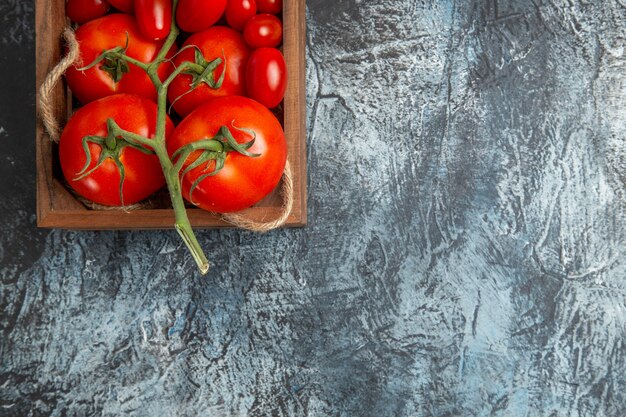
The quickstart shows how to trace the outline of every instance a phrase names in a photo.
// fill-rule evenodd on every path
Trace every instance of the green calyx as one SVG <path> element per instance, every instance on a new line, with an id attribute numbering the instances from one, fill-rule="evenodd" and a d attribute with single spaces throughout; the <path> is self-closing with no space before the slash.
<path id="1" fill-rule="evenodd" d="M 121 155 L 124 148 L 129 147 L 136 149 L 146 154 L 154 154 L 153 150 L 149 149 L 129 136 L 125 137 L 120 135 L 122 131 L 113 119 L 108 119 L 107 122 L 108 133 L 106 137 L 96 136 L 85 136 L 82 140 L 82 145 L 86 160 L 84 167 L 78 172 L 73 180 L 78 181 L 83 179 L 90 175 L 100 167 L 106 160 L 111 159 L 115 164 L 118 169 L 120 174 L 119 193 L 122 206 L 124 205 L 123 188 L 125 177 L 125 169 L 121 159 Z M 91 169 L 89 168 L 92 163 L 92 158 L 89 146 L 90 142 L 99 145 L 101 149 L 99 158 Z"/>
<path id="2" fill-rule="evenodd" d="M 105 57 L 102 66 L 99 68 L 106 72 L 107 72 L 114 82 L 118 83 L 122 79 L 123 75 L 129 72 L 130 70 L 128 63 L 124 60 L 118 57 L 112 56 L 114 57 Z"/>
<path id="3" fill-rule="evenodd" d="M 78 69 L 80 71 L 85 71 L 90 69 L 101 63 L 99 68 L 107 73 L 116 84 L 120 81 L 124 75 L 130 71 L 129 63 L 132 63 L 142 68 L 147 68 L 146 64 L 127 56 L 126 53 L 129 43 L 129 36 L 127 32 L 125 46 L 118 46 L 102 52 L 93 62 L 86 66 Z"/>
<path id="4" fill-rule="evenodd" d="M 224 51 L 222 49 L 222 57 L 209 61 L 206 60 L 199 48 L 195 47 L 195 64 L 198 66 L 184 72 L 192 76 L 192 82 L 190 86 L 192 90 L 200 85 L 204 83 L 213 89 L 218 89 L 222 86 L 226 72 L 226 59 Z M 217 80 L 215 77 L 215 70 L 223 63 L 224 63 L 221 74 Z M 202 71 L 198 71 L 201 67 Z"/>
<path id="5" fill-rule="evenodd" d="M 190 189 L 190 199 L 192 204 L 197 205 L 193 200 L 193 192 L 202 181 L 208 177 L 218 174 L 224 166 L 228 152 L 236 152 L 242 155 L 250 157 L 257 157 L 261 155 L 248 152 L 248 150 L 253 146 L 256 139 L 256 133 L 250 129 L 240 128 L 232 125 L 232 128 L 250 135 L 252 139 L 246 143 L 240 144 L 234 138 L 230 130 L 227 126 L 222 126 L 214 137 L 190 143 L 180 148 L 173 153 L 172 159 L 176 161 L 174 168 L 178 172 L 180 177 L 184 177 L 189 172 L 199 167 L 202 167 L 202 174 L 195 180 Z M 183 166 L 191 154 L 198 151 L 202 153 L 181 172 Z"/>
<path id="6" fill-rule="evenodd" d="M 189 62 L 185 62 L 186 67 L 182 73 L 192 77 L 189 90 L 176 98 L 171 102 L 170 111 L 176 102 L 202 84 L 206 85 L 212 89 L 219 89 L 223 84 L 225 78 L 227 61 L 223 49 L 221 58 L 217 58 L 211 61 L 207 61 L 198 47 L 194 45 L 189 45 L 180 50 L 179 53 L 186 49 L 190 48 L 194 48 L 195 57 L 193 63 Z M 223 63 L 221 75 L 216 79 L 215 71 Z"/>

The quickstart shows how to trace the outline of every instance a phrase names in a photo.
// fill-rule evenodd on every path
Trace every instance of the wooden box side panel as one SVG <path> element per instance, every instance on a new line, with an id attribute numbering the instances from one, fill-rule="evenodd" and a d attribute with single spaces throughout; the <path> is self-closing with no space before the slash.
<path id="1" fill-rule="evenodd" d="M 55 66 L 61 53 L 62 46 L 61 41 L 62 32 L 65 25 L 64 4 L 63 0 L 36 0 L 36 78 L 37 88 L 41 86 L 46 76 Z M 73 208 L 71 196 L 54 177 L 52 160 L 53 146 L 38 117 L 36 127 L 36 167 L 37 171 L 36 184 L 38 226 L 46 225 L 54 208 L 63 209 L 62 204 L 67 201 L 68 208 L 80 209 L 83 205 L 75 204 Z M 55 118 L 61 122 L 65 121 L 68 108 L 64 85 L 61 83 L 55 87 L 51 96 L 51 106 Z M 56 195 L 68 194 L 60 199 Z"/>
<path id="2" fill-rule="evenodd" d="M 55 160 L 56 146 L 50 140 L 38 119 L 36 144 L 37 186 L 37 218 L 39 227 L 77 229 L 165 229 L 174 227 L 174 218 L 172 210 L 158 207 L 154 209 L 142 209 L 124 213 L 119 211 L 90 210 L 77 200 L 65 186 L 62 179 L 55 176 Z M 294 182 L 294 206 L 285 226 L 292 227 L 306 225 L 306 151 L 305 90 L 305 0 L 285 0 L 283 16 L 284 24 L 284 39 L 283 50 L 289 74 L 288 87 L 285 97 L 284 106 L 285 113 L 284 124 Z M 46 76 L 59 61 L 62 50 L 61 36 L 66 25 L 65 0 L 36 0 L 37 88 L 41 86 Z M 280 183 L 276 190 L 258 205 L 241 213 L 254 221 L 267 221 L 278 216 L 281 204 Z M 71 97 L 64 83 L 59 83 L 53 91 L 52 100 L 55 116 L 63 125 L 71 108 Z M 188 212 L 191 223 L 197 228 L 231 227 L 219 217 L 199 209 L 189 208 Z"/>
<path id="3" fill-rule="evenodd" d="M 284 0 L 284 42 L 283 49 L 289 75 L 289 83 L 284 103 L 285 121 L 285 132 L 289 146 L 289 153 L 294 176 L 294 191 L 296 196 L 292 213 L 298 220 L 298 224 L 305 225 L 307 221 L 307 206 L 306 135 L 306 59 L 305 55 L 306 47 L 305 0 Z"/>

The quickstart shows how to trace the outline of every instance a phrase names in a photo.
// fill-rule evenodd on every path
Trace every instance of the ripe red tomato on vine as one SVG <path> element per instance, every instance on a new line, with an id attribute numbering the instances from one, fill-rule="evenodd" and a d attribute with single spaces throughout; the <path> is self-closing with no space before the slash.
<path id="1" fill-rule="evenodd" d="M 233 95 L 245 95 L 246 90 L 245 83 L 245 67 L 251 51 L 245 42 L 241 34 L 232 29 L 225 27 L 216 26 L 195 34 L 188 38 L 181 49 L 187 48 L 176 56 L 174 63 L 177 67 L 186 61 L 196 62 L 196 49 L 189 47 L 193 45 L 198 48 L 202 55 L 202 59 L 208 62 L 221 59 L 222 63 L 213 70 L 214 79 L 218 80 L 223 76 L 223 80 L 219 88 L 213 88 L 201 81 L 192 89 L 194 79 L 192 75 L 186 74 L 179 75 L 172 83 L 169 88 L 168 97 L 177 113 L 183 116 L 187 115 L 196 108 L 207 101 L 217 97 Z M 222 61 L 226 60 L 226 66 Z"/>
<path id="2" fill-rule="evenodd" d="M 216 173 L 216 161 L 209 160 L 181 175 L 183 195 L 187 200 L 208 211 L 223 213 L 239 211 L 258 203 L 276 187 L 284 171 L 287 154 L 287 148 L 283 130 L 281 124 L 267 108 L 252 99 L 239 96 L 230 96 L 213 100 L 197 109 L 182 121 L 167 141 L 168 151 L 171 155 L 186 145 L 218 135 L 226 127 L 239 145 L 254 140 L 253 144 L 247 151 L 256 156 L 252 157 L 235 152 L 229 152 L 226 156 L 221 169 Z M 201 155 L 197 151 L 189 156 L 183 165 L 183 170 L 189 168 Z"/>
<path id="3" fill-rule="evenodd" d="M 79 27 L 76 33 L 76 38 L 80 46 L 80 54 L 82 62 L 69 68 L 65 74 L 68 84 L 74 95 L 81 103 L 85 104 L 97 99 L 117 93 L 127 93 L 136 94 L 156 101 L 157 97 L 156 89 L 149 77 L 143 69 L 121 59 L 112 59 L 100 62 L 85 71 L 80 68 L 91 64 L 106 50 L 117 48 L 129 57 L 144 63 L 150 63 L 157 55 L 164 42 L 147 40 L 141 33 L 134 17 L 126 14 L 110 14 L 87 23 Z M 165 62 L 158 67 L 158 75 L 163 81 L 175 68 L 169 62 Z M 176 50 L 175 45 L 167 55 L 172 56 Z"/>
<path id="4" fill-rule="evenodd" d="M 79 109 L 71 118 L 64 129 L 59 144 L 60 164 L 67 183 L 79 194 L 85 198 L 96 203 L 109 206 L 118 206 L 136 203 L 146 198 L 164 186 L 165 182 L 159 159 L 144 146 L 130 146 L 119 138 L 105 142 L 110 132 L 106 122 L 111 119 L 122 129 L 149 138 L 154 136 L 157 117 L 157 105 L 151 101 L 134 95 L 118 94 L 94 101 Z M 174 124 L 167 117 L 166 122 L 166 137 L 174 131 Z M 85 154 L 85 146 L 89 153 Z"/>

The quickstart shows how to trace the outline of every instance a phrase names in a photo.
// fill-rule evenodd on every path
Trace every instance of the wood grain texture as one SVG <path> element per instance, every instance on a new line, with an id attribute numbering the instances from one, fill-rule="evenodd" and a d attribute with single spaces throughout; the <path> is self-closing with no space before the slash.
<path id="1" fill-rule="evenodd" d="M 119 211 L 93 210 L 86 207 L 69 191 L 59 172 L 56 148 L 49 140 L 40 123 L 38 123 L 36 139 L 37 157 L 37 218 L 39 227 L 98 230 L 155 229 L 170 229 L 174 227 L 173 214 L 168 209 L 171 205 L 168 195 L 162 193 L 151 199 L 149 207 L 129 212 Z M 284 40 L 283 49 L 288 71 L 288 87 L 285 95 L 283 120 L 289 158 L 293 170 L 294 192 L 295 197 L 293 207 L 285 227 L 303 227 L 307 222 L 305 87 L 305 40 L 306 36 L 304 16 L 305 0 L 292 0 L 284 3 Z M 37 86 L 41 85 L 50 69 L 58 62 L 61 51 L 60 38 L 66 23 L 64 12 L 65 0 L 36 0 L 37 66 L 36 80 Z M 269 220 L 276 218 L 282 203 L 279 184 L 273 193 L 251 208 L 240 213 L 255 221 Z M 192 226 L 200 228 L 233 227 L 216 215 L 194 208 L 189 208 L 188 213 Z M 72 94 L 61 84 L 55 89 L 54 100 L 58 120 L 64 122 L 67 118 Z"/>

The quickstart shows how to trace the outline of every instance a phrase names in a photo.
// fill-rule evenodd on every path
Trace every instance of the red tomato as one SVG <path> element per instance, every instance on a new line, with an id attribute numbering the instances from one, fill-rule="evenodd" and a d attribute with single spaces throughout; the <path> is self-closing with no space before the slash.
<path id="1" fill-rule="evenodd" d="M 254 145 L 247 151 L 261 155 L 257 157 L 245 156 L 236 152 L 229 152 L 226 157 L 224 166 L 216 175 L 204 178 L 189 197 L 192 186 L 196 180 L 207 173 L 204 164 L 189 171 L 182 179 L 183 196 L 205 210 L 222 213 L 238 211 L 254 205 L 270 193 L 277 185 L 283 173 L 286 161 L 287 149 L 284 134 L 280 123 L 268 109 L 251 99 L 237 96 L 216 99 L 200 107 L 182 121 L 168 140 L 168 151 L 172 154 L 184 145 L 204 139 L 214 137 L 222 126 L 227 126 L 238 144 L 253 140 L 251 134 L 238 129 L 249 129 L 256 134 Z M 184 167 L 188 166 L 201 155 L 197 150 L 186 159 Z M 209 162 L 208 172 L 212 172 L 215 167 L 214 162 Z"/>
<path id="2" fill-rule="evenodd" d="M 260 14 L 251 18 L 246 24 L 244 30 L 244 38 L 250 47 L 254 48 L 269 47 L 276 47 L 282 42 L 282 23 L 276 16 L 269 14 Z"/>
<path id="3" fill-rule="evenodd" d="M 257 7 L 259 13 L 264 13 L 277 14 L 282 12 L 283 7 L 282 0 L 257 0 Z"/>
<path id="4" fill-rule="evenodd" d="M 254 51 L 248 61 L 246 69 L 246 83 L 248 96 L 260 102 L 269 108 L 276 107 L 283 99 L 287 86 L 287 71 L 285 61 L 281 52 L 274 48 L 261 48 Z"/>
<path id="5" fill-rule="evenodd" d="M 135 0 L 134 7 L 137 22 L 142 34 L 148 39 L 157 40 L 165 39 L 168 35 L 170 31 L 172 19 L 172 0 Z"/>
<path id="6" fill-rule="evenodd" d="M 229 28 L 216 26 L 195 34 L 188 38 L 183 47 L 190 45 L 195 45 L 200 48 L 205 60 L 209 62 L 219 58 L 226 58 L 226 71 L 222 87 L 214 89 L 203 83 L 198 86 L 190 92 L 190 85 L 193 79 L 191 75 L 182 74 L 173 81 L 168 90 L 168 97 L 177 113 L 184 116 L 207 101 L 220 96 L 239 95 L 245 95 L 245 68 L 250 52 L 241 34 Z M 179 65 L 185 61 L 194 61 L 195 49 L 187 49 L 175 57 L 175 66 Z M 217 81 L 224 70 L 223 63 L 214 70 L 214 77 Z"/>
<path id="7" fill-rule="evenodd" d="M 128 64 L 129 72 L 124 74 L 119 82 L 115 82 L 109 73 L 102 69 L 103 63 L 84 71 L 77 71 L 81 67 L 90 64 L 104 51 L 118 46 L 125 47 L 128 33 L 128 44 L 127 55 L 145 63 L 151 62 L 156 56 L 162 46 L 162 42 L 151 41 L 144 38 L 140 33 L 136 21 L 132 16 L 123 14 L 111 14 L 89 22 L 79 28 L 76 32 L 76 37 L 80 45 L 82 64 L 71 67 L 66 73 L 66 78 L 69 86 L 76 98 L 83 104 L 116 93 L 130 93 L 139 95 L 156 101 L 156 90 L 148 76 L 141 68 Z M 173 70 L 173 66 L 169 63 L 164 63 L 159 68 L 158 72 L 161 79 L 165 79 Z M 175 47 L 170 50 L 169 57 L 175 52 Z"/>
<path id="8" fill-rule="evenodd" d="M 229 0 L 226 9 L 226 19 L 228 24 L 233 28 L 239 31 L 242 31 L 247 21 L 255 15 L 257 11 L 256 0 Z"/>
<path id="9" fill-rule="evenodd" d="M 104 146 L 88 141 L 88 147 L 92 159 L 86 170 L 87 157 L 83 148 L 83 137 L 92 136 L 106 137 L 108 133 L 107 121 L 110 117 L 123 129 L 150 138 L 155 134 L 157 114 L 156 104 L 144 98 L 132 95 L 120 94 L 107 97 L 88 104 L 81 108 L 71 117 L 62 134 L 59 145 L 61 167 L 68 184 L 81 196 L 99 204 L 111 206 L 123 205 L 120 196 L 120 171 L 113 159 L 108 158 L 93 172 L 81 179 L 76 179 L 96 166 Z M 161 188 L 165 183 L 160 163 L 156 155 L 148 154 L 129 146 L 120 147 L 119 158 L 124 167 L 125 177 L 123 183 L 123 204 L 133 204 L 146 198 Z M 170 135 L 175 128 L 168 118 L 166 122 L 166 135 Z"/>
<path id="10" fill-rule="evenodd" d="M 132 13 L 134 8 L 134 0 L 108 0 L 111 5 L 117 9 L 126 13 Z"/>
<path id="11" fill-rule="evenodd" d="M 104 15 L 109 9 L 109 4 L 104 0 L 67 0 L 66 5 L 66 15 L 73 21 L 77 23 L 82 24 Z"/>
<path id="12" fill-rule="evenodd" d="M 177 7 L 176 13 L 176 17 L 178 25 L 183 31 L 193 33 L 202 31 L 207 29 L 216 23 L 224 13 L 227 4 L 227 0 L 215 0 L 211 1 L 201 0 L 180 0 Z"/>

